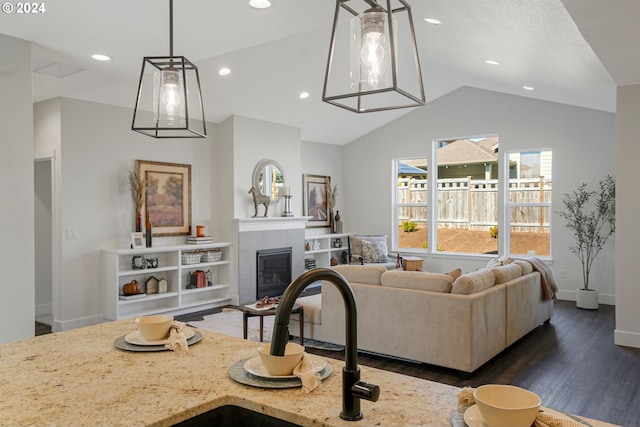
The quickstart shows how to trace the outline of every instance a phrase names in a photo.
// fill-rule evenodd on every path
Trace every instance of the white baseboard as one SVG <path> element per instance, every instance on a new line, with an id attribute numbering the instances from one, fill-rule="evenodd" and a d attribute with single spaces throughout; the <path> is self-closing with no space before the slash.
<path id="1" fill-rule="evenodd" d="M 104 323 L 106 321 L 101 314 L 99 315 L 65 321 L 54 320 L 52 327 L 53 332 L 57 332 L 67 330 Z"/>
<path id="2" fill-rule="evenodd" d="M 35 315 L 37 319 L 37 317 L 46 316 L 51 316 L 52 312 L 52 304 L 50 303 L 45 303 L 43 304 L 36 304 L 35 307 Z"/>
<path id="3" fill-rule="evenodd" d="M 559 290 L 556 294 L 557 298 L 560 300 L 573 301 L 577 301 L 577 291 L 575 290 L 571 291 L 567 290 Z M 609 305 L 615 305 L 615 295 L 599 293 L 598 298 L 600 304 Z"/>
<path id="4" fill-rule="evenodd" d="M 614 342 L 616 345 L 629 347 L 640 348 L 640 333 L 631 332 L 625 331 L 621 331 L 616 329 L 614 332 Z"/>

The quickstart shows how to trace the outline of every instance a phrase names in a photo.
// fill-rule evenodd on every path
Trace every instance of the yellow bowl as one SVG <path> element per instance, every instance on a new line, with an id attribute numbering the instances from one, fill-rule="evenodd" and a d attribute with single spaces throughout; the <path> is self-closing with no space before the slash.
<path id="1" fill-rule="evenodd" d="M 169 330 L 174 319 L 174 317 L 169 315 L 153 315 L 151 316 L 138 317 L 135 320 L 136 325 L 141 336 L 148 341 L 154 341 L 161 340 L 167 337 Z"/>
<path id="2" fill-rule="evenodd" d="M 515 386 L 490 384 L 481 386 L 474 390 L 473 394 L 479 411 L 487 425 L 493 427 L 530 427 L 536 418 L 542 401 L 538 395 L 530 391 Z"/>
<path id="3" fill-rule="evenodd" d="M 271 375 L 280 376 L 291 375 L 294 368 L 298 365 L 302 358 L 305 349 L 302 345 L 290 342 L 286 344 L 284 356 L 274 356 L 270 354 L 271 343 L 261 345 L 258 349 L 259 356 L 264 366 Z"/>

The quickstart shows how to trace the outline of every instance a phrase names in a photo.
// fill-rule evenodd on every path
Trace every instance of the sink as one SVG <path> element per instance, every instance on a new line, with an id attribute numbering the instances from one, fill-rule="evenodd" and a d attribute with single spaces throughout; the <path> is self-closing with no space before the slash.
<path id="1" fill-rule="evenodd" d="M 223 427 L 242 427 L 249 426 L 272 427 L 301 427 L 295 424 L 241 407 L 232 405 L 225 405 L 196 416 L 174 425 L 180 427 L 218 426 Z"/>

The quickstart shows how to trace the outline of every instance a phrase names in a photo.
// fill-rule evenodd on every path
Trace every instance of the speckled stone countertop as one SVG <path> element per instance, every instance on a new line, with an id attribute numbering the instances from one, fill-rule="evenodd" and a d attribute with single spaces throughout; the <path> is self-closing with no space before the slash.
<path id="1" fill-rule="evenodd" d="M 452 414 L 457 410 L 457 396 L 458 388 L 362 366 L 362 380 L 380 385 L 381 395 L 378 402 L 361 401 L 364 420 L 354 423 L 340 419 L 342 362 L 328 359 L 334 369 L 333 374 L 323 382 L 321 387 L 310 394 L 303 394 L 299 388 L 283 389 L 264 389 L 237 383 L 228 376 L 228 370 L 235 362 L 256 355 L 257 343 L 204 331 L 202 341 L 191 346 L 188 356 L 180 358 L 170 351 L 152 352 L 128 352 L 114 347 L 115 338 L 136 330 L 132 320 L 123 320 L 0 345 L 0 426 L 168 426 L 222 405 L 232 404 L 305 426 L 413 426 L 450 427 Z M 593 427 L 610 426 L 605 423 L 593 422 Z"/>

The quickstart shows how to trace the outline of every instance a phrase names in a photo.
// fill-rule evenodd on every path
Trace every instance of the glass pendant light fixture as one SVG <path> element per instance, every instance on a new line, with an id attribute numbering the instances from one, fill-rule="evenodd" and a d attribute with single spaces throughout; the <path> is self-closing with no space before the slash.
<path id="1" fill-rule="evenodd" d="M 170 37 L 169 56 L 144 57 L 132 125 L 133 130 L 155 138 L 206 138 L 206 128 L 198 70 L 194 64 L 183 56 L 173 56 L 173 0 L 169 0 L 170 12 Z"/>
<path id="2" fill-rule="evenodd" d="M 359 113 L 420 106 L 426 103 L 410 5 L 404 0 L 337 0 L 323 91 L 323 101 Z"/>

